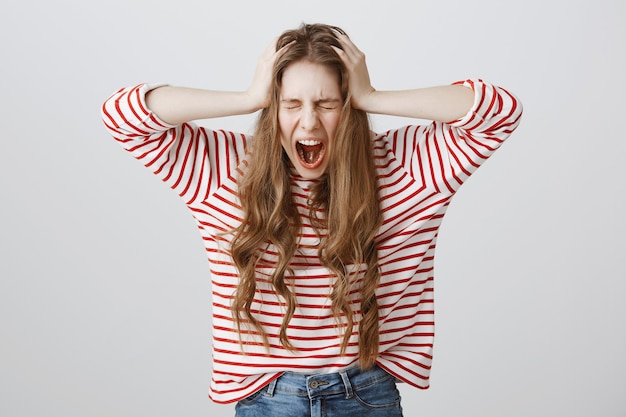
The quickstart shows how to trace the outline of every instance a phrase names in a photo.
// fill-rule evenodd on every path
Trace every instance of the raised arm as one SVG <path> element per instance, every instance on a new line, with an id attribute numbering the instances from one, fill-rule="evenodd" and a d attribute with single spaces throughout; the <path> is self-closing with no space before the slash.
<path id="1" fill-rule="evenodd" d="M 192 88 L 171 86 L 164 86 L 149 91 L 146 95 L 146 103 L 149 109 L 155 113 L 160 119 L 169 124 L 176 125 L 195 120 L 237 115 L 252 113 L 262 107 L 249 97 L 246 92 L 238 92 L 216 91 Z"/>
<path id="2" fill-rule="evenodd" d="M 433 121 L 425 124 L 415 124 L 386 132 L 387 138 L 392 145 L 395 158 L 402 163 L 407 171 L 419 178 L 420 183 L 430 183 L 435 190 L 454 193 L 465 180 L 506 140 L 519 124 L 522 113 L 522 105 L 516 97 L 503 88 L 478 80 L 467 79 L 450 85 L 397 91 L 378 91 L 371 85 L 364 55 L 344 34 L 338 34 L 342 49 L 335 48 L 349 71 L 349 83 L 352 106 L 370 113 L 401 116 Z"/>
<path id="3" fill-rule="evenodd" d="M 351 102 L 353 106 L 369 113 L 390 115 L 444 122 L 448 122 L 459 119 L 467 114 L 474 102 L 474 91 L 462 85 L 451 85 L 396 91 L 378 91 L 372 87 L 369 76 L 364 55 L 346 35 L 339 34 L 338 39 L 344 49 L 334 48 L 342 58 L 350 74 L 350 81 Z"/>
<path id="4" fill-rule="evenodd" d="M 246 114 L 252 113 L 268 106 L 272 75 L 273 63 L 280 52 L 275 51 L 275 40 L 263 53 L 259 58 L 254 78 L 249 88 L 245 91 L 216 91 L 182 87 L 166 86 L 154 89 L 146 94 L 146 103 L 149 109 L 153 112 L 162 120 L 170 124 L 175 125 L 195 120 Z"/>
<path id="5" fill-rule="evenodd" d="M 253 81 L 247 90 L 240 92 L 225 92 L 145 84 L 122 88 L 108 97 L 100 108 L 105 127 L 118 143 L 172 188 L 190 205 L 206 200 L 222 183 L 224 179 L 231 178 L 246 152 L 247 140 L 246 135 L 220 130 L 211 130 L 193 123 L 194 120 L 250 113 L 268 105 L 273 63 L 277 55 L 274 43 L 260 56 Z"/>

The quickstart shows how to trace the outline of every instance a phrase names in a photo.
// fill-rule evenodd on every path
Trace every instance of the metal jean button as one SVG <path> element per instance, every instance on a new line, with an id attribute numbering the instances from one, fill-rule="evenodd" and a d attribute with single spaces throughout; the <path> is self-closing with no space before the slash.
<path id="1" fill-rule="evenodd" d="M 310 382 L 309 386 L 311 389 L 315 389 L 321 386 L 330 384 L 326 381 L 317 381 L 315 380 Z"/>

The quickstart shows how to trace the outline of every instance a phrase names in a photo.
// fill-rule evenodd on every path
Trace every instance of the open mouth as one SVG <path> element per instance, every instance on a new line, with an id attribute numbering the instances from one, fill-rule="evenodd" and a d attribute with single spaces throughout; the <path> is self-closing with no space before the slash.
<path id="1" fill-rule="evenodd" d="M 299 159 L 303 166 L 307 168 L 312 169 L 317 168 L 321 163 L 323 159 L 325 152 L 325 146 L 318 140 L 307 139 L 305 140 L 301 140 L 296 143 L 296 148 Z"/>

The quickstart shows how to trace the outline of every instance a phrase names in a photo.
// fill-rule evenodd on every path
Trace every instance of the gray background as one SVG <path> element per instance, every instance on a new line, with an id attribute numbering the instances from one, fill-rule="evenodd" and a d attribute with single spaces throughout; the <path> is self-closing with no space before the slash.
<path id="1" fill-rule="evenodd" d="M 99 117 L 99 106 L 108 95 L 120 87 L 146 81 L 229 90 L 246 89 L 259 55 L 274 36 L 305 21 L 331 23 L 343 27 L 367 56 L 373 85 L 381 90 L 445 84 L 468 77 L 480 77 L 507 87 L 522 99 L 526 112 L 517 133 L 460 189 L 442 225 L 437 257 L 437 333 L 431 389 L 423 391 L 401 386 L 406 416 L 626 416 L 626 324 L 624 242 L 626 205 L 624 201 L 626 12 L 622 1 L 540 1 L 452 0 L 363 2 L 359 1 L 152 2 L 147 0 L 55 1 L 3 1 L 1 22 L 0 111 L 1 122 L 0 205 L 0 416 L 16 416 L 230 416 L 234 407 L 212 404 L 207 398 L 210 369 L 210 279 L 202 242 L 189 213 L 177 196 L 128 155 L 106 134 Z M 208 126 L 249 132 L 255 119 L 251 116 L 201 122 Z M 379 130 L 401 125 L 405 120 L 377 117 L 373 125 Z"/>

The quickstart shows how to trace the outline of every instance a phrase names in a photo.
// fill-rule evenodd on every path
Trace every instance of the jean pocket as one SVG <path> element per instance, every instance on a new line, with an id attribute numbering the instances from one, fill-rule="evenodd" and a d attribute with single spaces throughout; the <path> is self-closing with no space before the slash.
<path id="1" fill-rule="evenodd" d="M 266 385 L 257 391 L 247 397 L 246 397 L 242 399 L 237 402 L 243 406 L 245 406 L 252 405 L 267 392 L 268 386 Z"/>
<path id="2" fill-rule="evenodd" d="M 371 384 L 359 387 L 354 390 L 355 399 L 362 405 L 368 408 L 386 408 L 399 407 L 401 402 L 400 395 L 395 382 L 395 378 L 390 375 Z"/>

